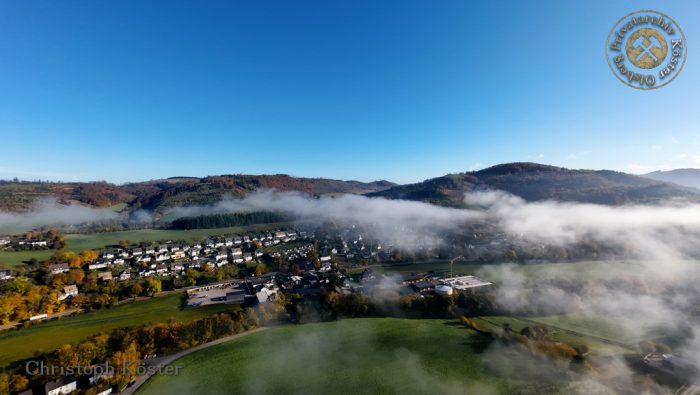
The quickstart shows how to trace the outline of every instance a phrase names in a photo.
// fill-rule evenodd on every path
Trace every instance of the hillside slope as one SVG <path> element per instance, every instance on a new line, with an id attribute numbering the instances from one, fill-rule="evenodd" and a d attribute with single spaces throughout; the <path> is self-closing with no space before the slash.
<path id="1" fill-rule="evenodd" d="M 657 171 L 642 175 L 642 177 L 665 182 L 671 182 L 683 186 L 696 188 L 700 189 L 700 169 L 690 168 L 685 168 L 683 169 L 678 169 L 667 171 Z"/>
<path id="2" fill-rule="evenodd" d="M 461 206 L 464 193 L 472 191 L 495 189 L 507 191 L 528 201 L 553 200 L 615 205 L 630 203 L 651 204 L 673 199 L 700 201 L 700 191 L 689 188 L 614 171 L 575 170 L 533 163 L 510 163 L 495 166 L 478 171 L 447 175 L 414 184 L 393 187 L 386 190 L 368 194 L 370 196 L 379 196 L 396 199 L 418 200 L 444 205 Z"/>
<path id="3" fill-rule="evenodd" d="M 40 198 L 54 198 L 63 203 L 72 203 L 76 202 L 97 207 L 107 207 L 126 202 L 132 209 L 141 208 L 160 211 L 172 207 L 196 204 L 208 204 L 216 202 L 226 195 L 239 197 L 257 189 L 264 188 L 288 191 L 293 190 L 315 195 L 338 193 L 354 193 L 361 194 L 383 190 L 397 185 L 387 181 L 377 181 L 368 183 L 317 178 L 301 178 L 284 175 L 223 175 L 200 178 L 180 177 L 119 185 L 102 182 L 78 183 L 26 182 L 0 181 L 0 211 L 20 211 L 28 209 Z"/>

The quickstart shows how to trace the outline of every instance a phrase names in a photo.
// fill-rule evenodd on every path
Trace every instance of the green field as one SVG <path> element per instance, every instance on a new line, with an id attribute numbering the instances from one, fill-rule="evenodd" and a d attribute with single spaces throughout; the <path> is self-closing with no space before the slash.
<path id="1" fill-rule="evenodd" d="M 207 316 L 216 312 L 225 311 L 239 307 L 225 304 L 213 305 L 195 309 L 179 310 L 181 294 L 174 294 L 136 302 L 124 304 L 107 309 L 96 310 L 92 312 L 41 323 L 25 328 L 0 332 L 0 367 L 5 366 L 13 362 L 33 356 L 35 352 L 42 352 L 51 351 L 66 343 L 76 342 L 96 333 L 120 327 L 136 325 L 152 322 L 165 322 L 172 318 L 186 322 Z"/>
<path id="2" fill-rule="evenodd" d="M 77 252 L 90 249 L 100 249 L 106 246 L 118 244 L 120 240 L 128 240 L 132 243 L 137 243 L 143 241 L 179 240 L 194 241 L 215 235 L 234 234 L 241 234 L 285 227 L 290 223 L 274 223 L 266 224 L 221 228 L 214 228 L 187 230 L 146 229 L 110 232 L 105 232 L 85 234 L 66 234 L 67 245 L 66 250 Z M 39 251 L 22 251 L 16 252 L 0 251 L 0 268 L 11 268 L 21 266 L 23 262 L 33 257 L 39 260 L 45 260 L 55 252 L 50 250 L 41 250 Z"/>
<path id="3" fill-rule="evenodd" d="M 8 269 L 18 267 L 22 265 L 24 261 L 27 261 L 32 258 L 36 258 L 39 262 L 47 259 L 56 252 L 52 250 L 39 250 L 35 251 L 0 251 L 0 269 Z"/>
<path id="4" fill-rule="evenodd" d="M 393 394 L 401 393 L 420 394 L 538 394 L 573 393 L 576 383 L 566 382 L 566 376 L 557 368 L 520 351 L 491 342 L 489 338 L 452 321 L 440 320 L 417 320 L 386 318 L 367 318 L 276 328 L 201 350 L 175 361 L 173 365 L 183 367 L 178 376 L 157 375 L 143 385 L 138 394 L 182 394 L 186 393 L 219 394 L 241 393 L 250 394 Z"/>

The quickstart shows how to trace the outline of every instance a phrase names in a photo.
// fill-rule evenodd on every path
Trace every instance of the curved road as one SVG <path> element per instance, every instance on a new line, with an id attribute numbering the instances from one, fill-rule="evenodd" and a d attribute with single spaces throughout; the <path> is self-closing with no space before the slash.
<path id="1" fill-rule="evenodd" d="M 157 358 L 144 360 L 140 362 L 149 367 L 155 367 L 155 369 L 149 369 L 149 371 L 157 371 L 178 359 L 194 352 L 219 344 L 268 329 L 265 327 L 261 327 L 252 330 L 218 339 L 195 347 L 184 350 L 177 353 Z M 136 392 L 140 386 L 144 384 L 153 374 L 148 374 L 137 377 L 134 384 L 118 394 L 123 394 L 130 395 Z"/>

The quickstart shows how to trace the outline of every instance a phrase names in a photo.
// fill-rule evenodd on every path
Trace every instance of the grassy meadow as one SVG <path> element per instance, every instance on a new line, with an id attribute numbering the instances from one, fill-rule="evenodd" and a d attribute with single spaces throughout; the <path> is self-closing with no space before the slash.
<path id="1" fill-rule="evenodd" d="M 174 294 L 141 301 L 122 304 L 111 308 L 96 310 L 91 312 L 58 319 L 49 322 L 39 323 L 30 327 L 0 332 L 0 368 L 16 361 L 32 357 L 35 352 L 44 352 L 51 351 L 66 343 L 77 342 L 88 337 L 93 334 L 121 327 L 160 322 L 166 322 L 171 319 L 180 320 L 186 322 L 201 318 L 219 312 L 238 308 L 238 306 L 222 304 L 207 306 L 195 309 L 180 310 L 181 294 Z"/>
<path id="2" fill-rule="evenodd" d="M 179 376 L 155 375 L 138 390 L 140 395 L 197 393 L 216 394 L 240 393 L 253 394 L 391 394 L 400 393 L 423 394 L 545 394 L 566 393 L 579 383 L 573 382 L 557 368 L 518 350 L 494 343 L 487 337 L 450 320 L 419 320 L 388 318 L 364 318 L 323 323 L 281 327 L 258 333 L 198 351 L 175 361 L 173 365 L 182 367 Z"/>

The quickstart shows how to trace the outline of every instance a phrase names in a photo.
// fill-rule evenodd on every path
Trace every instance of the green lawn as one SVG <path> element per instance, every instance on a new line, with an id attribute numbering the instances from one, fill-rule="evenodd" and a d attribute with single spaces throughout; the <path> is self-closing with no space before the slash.
<path id="1" fill-rule="evenodd" d="M 572 384 L 560 370 L 511 347 L 504 347 L 454 321 L 438 320 L 417 320 L 386 318 L 368 318 L 276 328 L 205 349 L 179 359 L 172 364 L 183 368 L 178 376 L 156 375 L 139 390 L 138 394 L 230 394 L 234 393 L 257 394 L 451 394 L 541 394 L 570 393 Z"/>
<path id="2" fill-rule="evenodd" d="M 129 326 L 153 322 L 167 322 L 170 318 L 188 322 L 218 312 L 238 308 L 237 306 L 221 304 L 194 309 L 179 310 L 181 295 L 175 294 L 121 305 L 107 309 L 96 310 L 92 312 L 64 318 L 44 323 L 39 323 L 28 328 L 0 332 L 0 368 L 16 361 L 31 357 L 37 352 L 51 351 L 66 343 L 77 342 L 91 335 L 102 331 L 106 331 L 119 327 Z"/>
<path id="3" fill-rule="evenodd" d="M 27 261 L 32 258 L 35 258 L 40 261 L 48 259 L 56 251 L 52 250 L 39 250 L 35 251 L 0 251 L 0 269 L 9 269 L 19 267 L 23 264 L 23 261 Z"/>
<path id="4" fill-rule="evenodd" d="M 67 245 L 66 250 L 77 252 L 90 249 L 100 249 L 106 246 L 118 244 L 120 240 L 128 240 L 133 243 L 144 241 L 181 240 L 196 241 L 213 235 L 240 234 L 287 227 L 290 223 L 274 223 L 234 227 L 181 230 L 145 229 L 113 232 L 105 232 L 85 234 L 66 234 Z M 46 259 L 55 252 L 51 250 L 42 250 L 38 251 L 22 251 L 16 252 L 0 251 L 0 269 L 18 267 L 25 261 L 33 257 L 40 261 Z"/>

